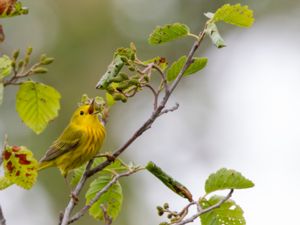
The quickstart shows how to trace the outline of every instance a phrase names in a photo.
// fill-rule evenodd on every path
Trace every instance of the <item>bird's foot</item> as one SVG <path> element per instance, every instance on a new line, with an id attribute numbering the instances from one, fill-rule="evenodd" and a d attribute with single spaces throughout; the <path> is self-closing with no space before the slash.
<path id="1" fill-rule="evenodd" d="M 77 195 L 73 192 L 71 192 L 70 196 L 73 200 L 75 205 L 79 202 L 79 199 Z"/>

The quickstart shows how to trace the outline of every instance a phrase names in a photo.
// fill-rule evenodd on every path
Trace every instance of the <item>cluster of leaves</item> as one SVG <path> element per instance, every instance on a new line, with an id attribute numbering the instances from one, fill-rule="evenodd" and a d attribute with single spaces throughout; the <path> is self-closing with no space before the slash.
<path id="1" fill-rule="evenodd" d="M 116 181 L 113 185 L 109 187 L 105 193 L 89 208 L 89 214 L 98 220 L 106 220 L 102 209 L 105 209 L 107 216 L 113 220 L 115 220 L 119 214 L 121 210 L 123 202 L 123 196 L 122 187 L 119 181 Z M 96 178 L 91 182 L 89 187 L 85 195 L 87 206 L 92 201 L 99 192 L 111 182 L 112 178 L 121 173 L 131 170 L 138 167 L 131 164 L 127 165 L 122 160 L 118 159 L 108 166 L 102 171 L 98 173 Z M 73 174 L 72 181 L 71 180 L 72 185 L 76 185 L 79 181 L 85 169 L 85 164 L 79 168 L 75 169 Z M 104 162 L 104 157 L 94 159 L 92 168 Z"/>
<path id="2" fill-rule="evenodd" d="M 240 173 L 236 171 L 223 168 L 212 174 L 208 177 L 205 183 L 205 196 L 213 192 L 222 190 L 231 189 L 229 190 L 237 189 L 241 189 L 250 188 L 254 186 L 253 182 L 246 178 Z M 219 207 L 208 212 L 200 215 L 202 225 L 212 225 L 210 224 L 220 225 L 224 224 L 243 225 L 245 224 L 245 220 L 243 216 L 243 212 L 241 208 L 232 200 L 227 200 L 227 201 L 219 206 Z M 145 168 L 156 177 L 171 190 L 180 196 L 189 199 L 190 202 L 192 202 L 190 191 L 188 189 L 173 178 L 164 172 L 157 166 L 151 162 Z M 181 221 L 186 214 L 184 210 L 180 212 L 172 211 L 169 208 L 169 203 L 164 203 L 164 206 L 157 206 L 158 215 L 161 216 L 166 213 L 169 220 L 169 222 L 160 223 L 166 225 L 175 223 Z M 213 195 L 208 199 L 205 197 L 200 198 L 199 204 L 203 210 L 204 210 L 217 204 L 225 198 L 224 196 Z"/>
<path id="3" fill-rule="evenodd" d="M 58 115 L 60 95 L 53 87 L 37 82 L 30 80 L 26 80 L 29 76 L 46 73 L 49 71 L 44 66 L 51 64 L 54 60 L 53 58 L 42 55 L 37 63 L 36 63 L 29 67 L 32 50 L 30 46 L 24 55 L 24 57 L 20 59 L 20 49 L 14 52 L 11 58 L 5 54 L 0 57 L 0 105 L 3 99 L 4 87 L 11 85 L 18 85 L 19 89 L 16 96 L 16 109 L 23 122 L 37 134 L 41 133 L 45 128 L 49 121 L 53 120 Z"/>
<path id="4" fill-rule="evenodd" d="M 28 14 L 28 9 L 27 7 L 23 7 L 21 2 L 17 2 L 17 0 L 2 0 L 0 3 L 0 18 L 7 18 L 21 15 L 25 15 Z M 1 23 L 0 25 L 0 42 L 3 42 L 5 38 L 4 32 Z"/>
<path id="5" fill-rule="evenodd" d="M 29 189 L 35 184 L 37 176 L 37 172 L 38 162 L 33 156 L 32 152 L 24 146 L 13 146 L 5 145 L 4 149 L 2 153 L 3 166 L 4 170 L 4 177 L 0 177 L 0 190 L 4 189 L 10 186 L 10 185 L 15 184 L 25 189 Z"/>

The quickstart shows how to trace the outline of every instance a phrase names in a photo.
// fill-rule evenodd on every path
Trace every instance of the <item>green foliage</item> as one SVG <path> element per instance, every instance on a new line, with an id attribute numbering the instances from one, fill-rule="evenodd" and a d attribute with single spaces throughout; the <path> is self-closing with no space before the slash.
<path id="1" fill-rule="evenodd" d="M 217 208 L 200 216 L 202 225 L 245 225 L 246 223 L 243 214 L 243 210 L 232 200 L 227 200 L 227 201 Z M 220 202 L 224 197 L 220 196 L 212 196 L 209 200 L 203 199 L 200 202 L 201 205 L 203 209 L 205 209 Z"/>
<path id="2" fill-rule="evenodd" d="M 212 22 L 217 22 L 221 21 L 238 26 L 243 27 L 251 27 L 254 21 L 253 15 L 253 11 L 249 9 L 248 10 L 248 6 L 242 6 L 239 4 L 234 5 L 226 4 L 225 4 L 215 12 L 214 16 L 212 18 Z"/>
<path id="3" fill-rule="evenodd" d="M 207 27 L 205 31 L 206 33 L 211 39 L 214 45 L 218 48 L 222 48 L 226 46 L 225 43 L 225 42 L 221 36 L 219 32 L 215 23 L 208 23 Z"/>
<path id="4" fill-rule="evenodd" d="M 10 146 L 6 145 L 3 154 L 3 162 L 4 172 L 5 178 L 0 179 L 0 189 L 5 188 L 9 186 L 13 183 L 26 189 L 30 189 L 34 184 L 36 182 L 38 162 L 33 156 L 32 152 L 23 146 Z"/>
<path id="5" fill-rule="evenodd" d="M 150 36 L 148 40 L 149 44 L 160 44 L 164 43 L 183 37 L 188 35 L 190 31 L 189 27 L 187 25 L 180 23 L 172 23 L 174 24 L 169 24 L 162 26 L 157 26 L 154 31 L 150 34 Z"/>
<path id="6" fill-rule="evenodd" d="M 19 90 L 17 94 L 16 108 L 18 113 L 20 117 L 27 126 L 31 128 L 34 132 L 38 134 L 42 132 L 45 128 L 47 126 L 48 122 L 52 120 L 58 115 L 58 111 L 60 108 L 59 99 L 60 101 L 60 94 L 52 87 L 41 83 L 30 81 L 28 81 L 21 84 Z"/>
<path id="7" fill-rule="evenodd" d="M 181 57 L 171 65 L 167 72 L 167 79 L 169 82 L 175 80 L 179 73 L 181 71 L 187 60 L 187 56 L 183 56 Z M 208 58 L 204 58 L 194 57 L 191 64 L 186 70 L 184 73 L 184 76 L 187 76 L 197 72 L 201 70 L 206 66 Z"/>
<path id="8" fill-rule="evenodd" d="M 222 168 L 215 173 L 211 174 L 206 181 L 205 185 L 205 189 L 206 193 L 210 193 L 214 191 L 228 189 L 241 189 L 250 188 L 254 186 L 253 182 L 246 178 L 240 173 L 234 170 L 226 169 L 227 168 Z"/>
<path id="9" fill-rule="evenodd" d="M 118 215 L 120 212 L 122 206 L 123 200 L 123 195 L 121 186 L 119 182 L 117 182 L 111 186 L 108 190 L 108 191 L 103 194 L 96 203 L 92 205 L 92 206 L 89 210 L 89 214 L 95 218 L 95 219 L 104 220 L 103 213 L 103 211 L 100 206 L 103 205 L 106 209 L 108 216 L 114 220 L 115 220 Z M 103 189 L 111 180 L 113 176 L 107 175 L 99 175 L 90 185 L 90 186 L 86 194 L 86 204 L 90 204 L 88 203 L 95 197 L 97 193 Z"/>
<path id="10" fill-rule="evenodd" d="M 111 106 L 115 104 L 115 101 L 112 95 L 108 93 L 106 93 L 106 97 L 105 95 L 106 99 L 106 101 L 109 107 L 110 106 Z"/>
<path id="11" fill-rule="evenodd" d="M 148 64 L 153 63 L 156 65 L 163 71 L 167 68 L 168 64 L 167 60 L 166 59 L 166 58 L 158 56 L 156 57 L 155 57 L 146 61 L 142 62 L 146 65 L 150 65 Z"/>
<path id="12" fill-rule="evenodd" d="M 4 11 L 0 14 L 0 18 L 12 17 L 15 16 L 24 15 L 28 14 L 29 11 L 27 7 L 23 7 L 21 2 L 17 2 L 12 5 L 8 5 L 6 9 L 4 9 Z M 4 4 L 6 3 L 1 3 Z"/>
<path id="13" fill-rule="evenodd" d="M 146 167 L 147 170 L 156 177 L 170 189 L 181 197 L 186 198 L 191 201 L 192 201 L 192 195 L 188 189 L 183 185 L 164 172 L 162 169 L 152 162 L 148 162 L 147 166 Z"/>

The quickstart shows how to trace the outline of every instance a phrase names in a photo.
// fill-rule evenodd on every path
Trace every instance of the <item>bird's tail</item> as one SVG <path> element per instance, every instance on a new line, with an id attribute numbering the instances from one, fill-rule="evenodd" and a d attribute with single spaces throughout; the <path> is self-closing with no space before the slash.
<path id="1" fill-rule="evenodd" d="M 38 171 L 45 169 L 49 167 L 53 166 L 53 162 L 49 161 L 45 161 L 43 162 L 39 162 L 38 169 Z"/>

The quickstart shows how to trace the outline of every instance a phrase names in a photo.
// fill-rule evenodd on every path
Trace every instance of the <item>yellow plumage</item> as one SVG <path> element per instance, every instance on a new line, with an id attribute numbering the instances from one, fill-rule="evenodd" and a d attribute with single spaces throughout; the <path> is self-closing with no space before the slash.
<path id="1" fill-rule="evenodd" d="M 103 143 L 105 136 L 105 129 L 104 127 L 98 118 L 97 112 L 95 110 L 94 101 L 89 105 L 83 105 L 78 107 L 74 113 L 71 119 L 69 125 L 65 129 L 58 139 L 50 146 L 46 153 L 44 157 L 41 158 L 39 166 L 39 170 L 50 167 L 55 166 L 59 168 L 63 176 L 66 177 L 69 171 L 76 168 L 80 166 L 91 159 L 96 156 L 100 149 Z"/>

